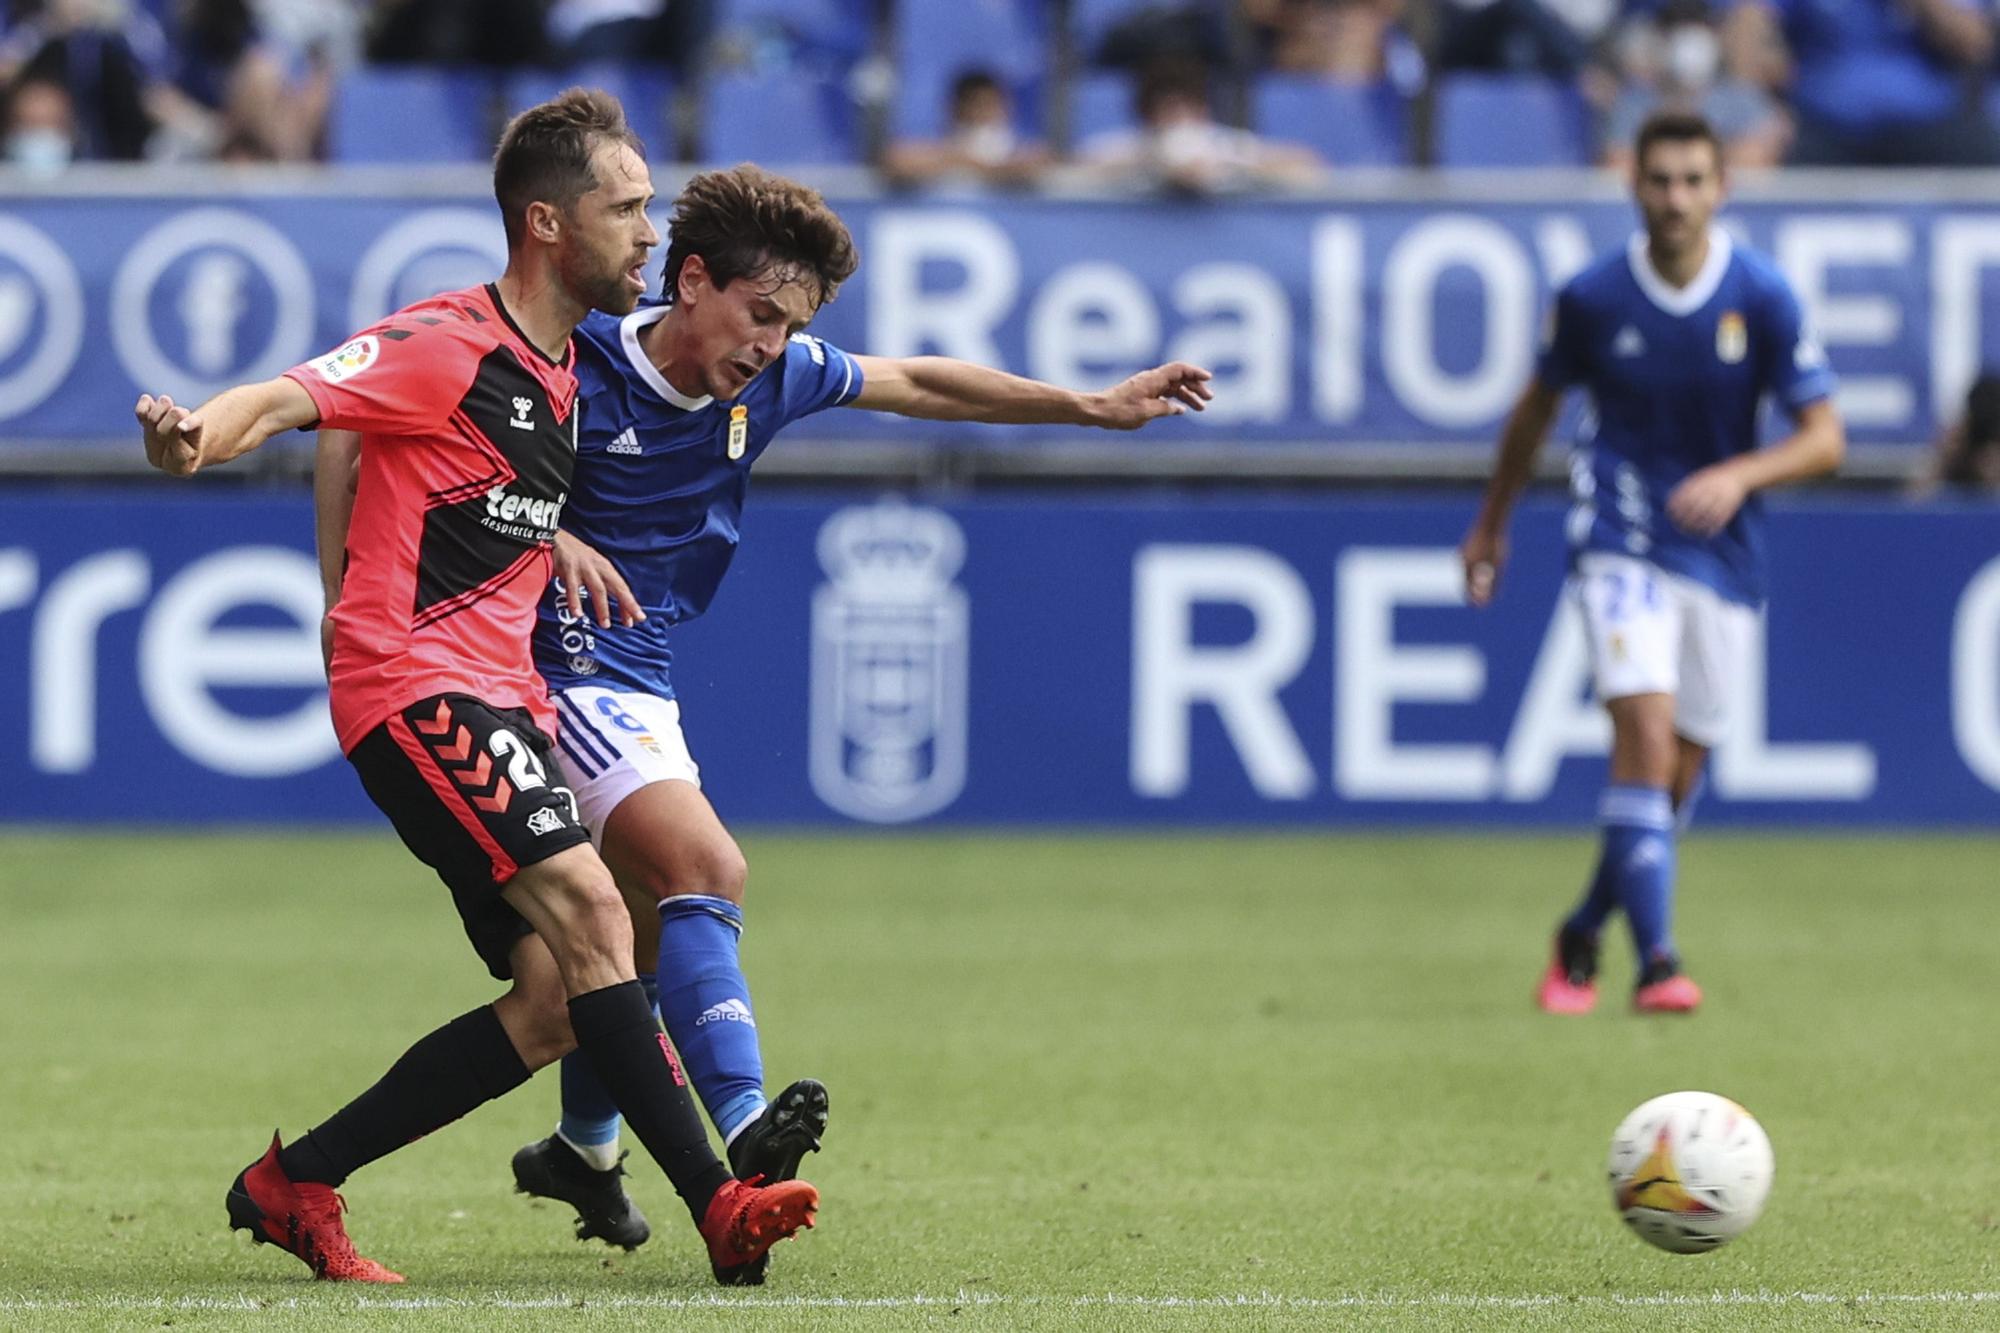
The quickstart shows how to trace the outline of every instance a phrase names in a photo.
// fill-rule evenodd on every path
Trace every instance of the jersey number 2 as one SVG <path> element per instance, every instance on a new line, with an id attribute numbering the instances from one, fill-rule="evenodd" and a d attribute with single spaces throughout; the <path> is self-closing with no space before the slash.
<path id="1" fill-rule="evenodd" d="M 508 775 L 517 791 L 546 786 L 546 776 L 538 757 L 512 731 L 496 730 L 489 739 L 489 748 L 495 757 L 506 763 Z"/>

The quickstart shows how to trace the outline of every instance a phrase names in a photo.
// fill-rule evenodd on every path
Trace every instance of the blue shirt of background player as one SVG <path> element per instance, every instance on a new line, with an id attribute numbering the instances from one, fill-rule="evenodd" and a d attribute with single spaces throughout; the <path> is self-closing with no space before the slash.
<path id="1" fill-rule="evenodd" d="M 1834 392 L 1834 379 L 1817 344 L 1803 331 L 1799 302 L 1771 261 L 1733 246 L 1726 232 L 1711 229 L 1708 259 L 1692 283 L 1676 290 L 1652 269 L 1643 234 L 1635 236 L 1625 252 L 1604 257 L 1570 281 L 1559 294 L 1538 368 L 1539 382 L 1555 390 L 1581 385 L 1591 396 L 1595 423 L 1572 463 L 1573 508 L 1568 526 L 1572 554 L 1596 550 L 1637 556 L 1710 587 L 1729 600 L 1755 606 L 1764 600 L 1761 502 L 1754 493 L 1725 528 L 1710 539 L 1689 535 L 1665 516 L 1665 501 L 1682 479 L 1708 465 L 1759 447 L 1758 410 L 1767 392 L 1792 414 Z"/>
<path id="2" fill-rule="evenodd" d="M 589 684 L 670 697 L 668 629 L 705 611 L 734 556 L 751 467 L 783 425 L 820 410 L 852 402 L 863 389 L 862 371 L 848 354 L 804 333 L 789 340 L 784 355 L 751 380 L 733 402 L 689 398 L 673 389 L 641 350 L 638 336 L 670 308 L 652 304 L 623 317 L 593 313 L 576 329 L 576 371 L 582 408 L 576 468 L 561 527 L 614 561 L 649 618 L 635 627 L 598 628 L 587 605 L 583 621 L 572 621 L 565 600 L 553 589 L 541 601 L 532 643 L 536 665 L 553 691 Z M 732 427 L 741 414 L 740 448 L 731 446 Z"/>

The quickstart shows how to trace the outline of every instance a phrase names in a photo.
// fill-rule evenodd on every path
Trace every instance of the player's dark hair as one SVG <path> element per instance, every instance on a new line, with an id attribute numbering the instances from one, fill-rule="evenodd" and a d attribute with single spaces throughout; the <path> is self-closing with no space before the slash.
<path id="1" fill-rule="evenodd" d="M 1655 144 L 1663 142 L 1707 142 L 1711 148 L 1717 167 L 1721 167 L 1723 159 L 1721 142 L 1712 125 L 1701 115 L 1687 112 L 1666 111 L 1652 114 L 1642 125 L 1635 139 L 1634 162 L 1639 169 L 1643 169 L 1647 153 Z"/>
<path id="2" fill-rule="evenodd" d="M 600 185 L 590 165 L 594 152 L 606 140 L 622 143 L 644 157 L 644 143 L 629 126 L 618 100 L 602 90 L 572 87 L 548 101 L 522 111 L 510 121 L 503 132 L 494 159 L 494 191 L 501 210 L 510 250 L 521 241 L 528 206 L 535 202 L 551 203 L 567 214 L 581 197 Z"/>
<path id="3" fill-rule="evenodd" d="M 718 290 L 739 278 L 760 274 L 775 268 L 810 277 L 817 288 L 815 307 L 834 299 L 837 289 L 858 267 L 859 257 L 847 227 L 816 190 L 746 163 L 729 169 L 704 172 L 692 177 L 674 203 L 661 297 L 670 304 L 677 298 L 679 277 L 689 255 L 700 255 Z"/>

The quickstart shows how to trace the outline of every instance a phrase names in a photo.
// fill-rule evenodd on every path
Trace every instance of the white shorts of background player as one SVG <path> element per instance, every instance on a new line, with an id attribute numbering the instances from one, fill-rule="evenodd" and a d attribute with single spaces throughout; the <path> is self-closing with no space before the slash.
<path id="1" fill-rule="evenodd" d="M 658 781 L 681 780 L 700 787 L 699 771 L 682 733 L 679 702 L 642 692 L 619 691 L 599 686 L 582 686 L 551 692 L 558 713 L 557 764 L 576 798 L 579 818 L 600 847 L 606 820 L 621 801 L 642 787 Z"/>
<path id="2" fill-rule="evenodd" d="M 1713 749 L 1727 730 L 1732 681 L 1744 670 L 1759 622 L 1759 611 L 1727 599 L 1705 585 L 1638 558 L 1609 553 L 1588 553 L 1581 555 L 1568 587 L 1582 611 L 1590 650 L 1594 688 L 1600 701 L 1653 693 L 1671 694 L 1676 699 L 1675 730 L 1686 739 Z"/>

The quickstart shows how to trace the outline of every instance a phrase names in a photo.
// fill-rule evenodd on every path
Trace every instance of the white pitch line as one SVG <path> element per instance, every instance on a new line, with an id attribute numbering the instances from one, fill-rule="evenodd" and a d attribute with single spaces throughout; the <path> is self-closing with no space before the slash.
<path id="1" fill-rule="evenodd" d="M 1602 1295 L 1349 1295 L 1330 1297 L 1288 1296 L 1270 1293 L 1200 1297 L 1103 1294 L 1073 1297 L 1013 1296 L 996 1293 L 963 1292 L 947 1296 L 923 1294 L 884 1297 L 555 1295 L 543 1297 L 354 1297 L 351 1301 L 204 1297 L 156 1298 L 28 1299 L 0 1298 L 0 1313 L 111 1311 L 262 1311 L 306 1308 L 397 1311 L 586 1309 L 679 1311 L 714 1309 L 840 1310 L 1008 1306 L 1080 1309 L 1114 1307 L 1149 1309 L 1264 1310 L 1406 1309 L 1661 1308 L 2000 1304 L 2000 1291 L 1877 1293 L 1733 1291 L 1706 1294 Z"/>

